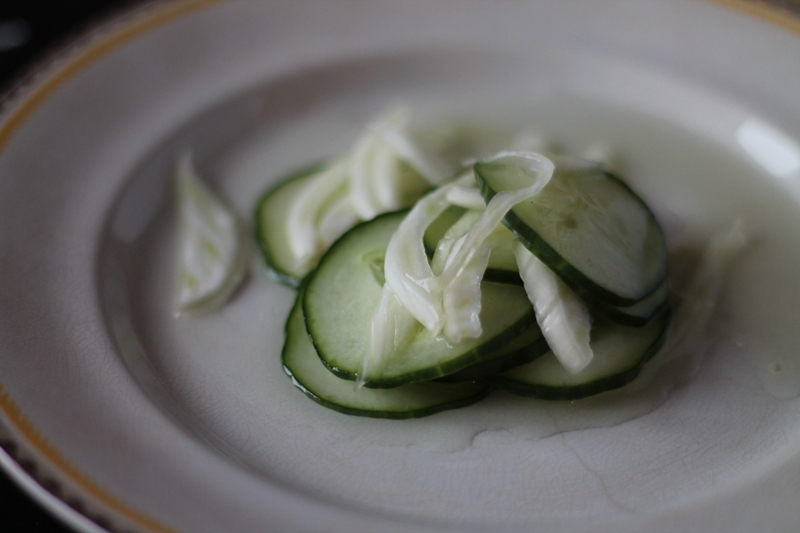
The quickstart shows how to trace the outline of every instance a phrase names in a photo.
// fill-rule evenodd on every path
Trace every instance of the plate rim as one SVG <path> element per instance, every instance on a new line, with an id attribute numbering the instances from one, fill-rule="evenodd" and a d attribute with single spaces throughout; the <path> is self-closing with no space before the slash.
<path id="1" fill-rule="evenodd" d="M 178 533 L 176 529 L 166 525 L 128 504 L 85 474 L 65 457 L 32 423 L 10 395 L 0 377 L 0 468 L 25 492 L 44 508 L 70 527 L 86 533 L 112 533 L 125 529 L 153 533 Z M 0 95 L 0 157 L 16 132 L 35 111 L 68 80 L 121 46 L 176 19 L 202 9 L 228 2 L 228 0 L 147 0 L 142 3 L 124 7 L 89 22 L 62 42 L 47 50 L 13 78 Z M 703 0 L 781 28 L 800 38 L 800 0 Z M 124 521 L 124 526 L 118 527 L 119 517 Z"/>
<path id="2" fill-rule="evenodd" d="M 17 486 L 64 523 L 84 533 L 114 533 L 123 529 L 115 525 L 121 515 L 125 520 L 124 530 L 129 531 L 130 524 L 135 524 L 136 530 L 151 533 L 178 533 L 175 529 L 132 507 L 86 475 L 41 434 L 15 402 L 0 379 L 0 466 Z M 223 3 L 228 0 L 151 0 L 120 9 L 93 21 L 44 53 L 12 80 L 0 97 L 0 157 L 16 132 L 47 99 L 74 76 L 121 46 L 176 19 L 202 9 Z"/>

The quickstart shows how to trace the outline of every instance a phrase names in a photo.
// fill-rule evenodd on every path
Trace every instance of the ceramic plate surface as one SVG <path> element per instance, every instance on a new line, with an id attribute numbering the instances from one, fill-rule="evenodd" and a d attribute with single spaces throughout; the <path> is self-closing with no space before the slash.
<path id="1" fill-rule="evenodd" d="M 795 531 L 800 523 L 800 249 L 800 25 L 759 3 L 731 5 L 699 2 L 326 1 L 161 3 L 130 14 L 93 33 L 50 63 L 7 99 L 0 127 L 0 413 L 4 464 L 50 507 L 80 529 L 153 532 L 360 531 Z M 257 259 L 246 283 L 225 308 L 205 316 L 172 316 L 176 225 L 171 183 L 175 159 L 187 148 L 193 152 L 199 173 L 247 220 L 261 192 L 296 167 L 342 152 L 372 118 L 398 103 L 410 108 L 415 127 L 428 131 L 459 124 L 507 135 L 527 130 L 572 153 L 609 149 L 628 182 L 651 204 L 662 222 L 674 257 L 673 280 L 679 288 L 693 254 L 712 236 L 740 219 L 752 240 L 723 278 L 718 306 L 699 341 L 675 349 L 632 387 L 583 402 L 543 402 L 496 393 L 474 406 L 405 422 L 344 416 L 308 401 L 282 372 L 283 325 L 295 293 L 271 280 Z"/>

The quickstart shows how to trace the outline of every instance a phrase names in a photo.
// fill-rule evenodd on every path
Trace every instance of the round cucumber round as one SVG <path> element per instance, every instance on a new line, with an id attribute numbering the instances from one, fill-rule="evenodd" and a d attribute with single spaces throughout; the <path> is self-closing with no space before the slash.
<path id="1" fill-rule="evenodd" d="M 642 300 L 659 287 L 668 272 L 665 242 L 658 222 L 646 204 L 623 181 L 600 168 L 573 169 L 557 168 L 549 183 L 537 194 L 515 205 L 504 218 L 504 222 L 527 248 L 561 277 L 567 285 L 587 301 L 594 300 L 609 306 L 628 306 Z M 519 167 L 518 158 L 502 156 L 491 160 L 475 163 L 475 175 L 487 204 L 497 193 L 518 188 L 526 177 L 524 169 Z"/>
<path id="2" fill-rule="evenodd" d="M 317 268 L 309 277 L 303 304 L 308 331 L 323 363 L 335 374 L 346 379 L 355 380 L 361 367 L 372 318 L 380 300 L 383 282 L 377 258 L 381 258 L 392 236 L 407 212 L 403 211 L 379 216 L 352 229 L 338 240 L 323 257 Z M 466 340 L 454 346 L 443 339 L 435 337 L 422 327 L 409 344 L 401 348 L 372 373 L 366 387 L 387 388 L 442 377 L 474 364 L 500 349 L 535 321 L 533 310 L 523 289 L 513 285 L 482 282 L 482 307 L 480 317 L 483 331 L 480 337 Z"/>

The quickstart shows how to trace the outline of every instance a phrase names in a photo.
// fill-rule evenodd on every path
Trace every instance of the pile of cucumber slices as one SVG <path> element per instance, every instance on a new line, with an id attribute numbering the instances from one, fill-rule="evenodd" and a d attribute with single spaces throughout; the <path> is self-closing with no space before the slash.
<path id="1" fill-rule="evenodd" d="M 287 323 L 282 364 L 295 385 L 314 401 L 343 413 L 381 418 L 413 418 L 474 403 L 498 387 L 515 394 L 553 400 L 574 400 L 620 387 L 631 381 L 663 344 L 670 320 L 666 246 L 657 220 L 643 200 L 601 164 L 576 158 L 546 157 L 534 152 L 504 152 L 477 162 L 445 181 L 394 132 L 372 128 L 372 148 L 336 161 L 298 171 L 262 196 L 256 210 L 257 237 L 267 263 L 279 280 L 298 289 Z M 358 163 L 365 172 L 354 185 L 351 172 Z M 374 173 L 380 183 L 364 184 Z"/>

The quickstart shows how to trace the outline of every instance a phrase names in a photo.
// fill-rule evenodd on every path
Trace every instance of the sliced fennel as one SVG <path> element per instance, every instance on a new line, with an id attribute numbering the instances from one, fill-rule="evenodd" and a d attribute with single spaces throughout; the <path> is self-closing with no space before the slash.
<path id="1" fill-rule="evenodd" d="M 179 251 L 179 261 L 176 302 L 176 311 L 207 311 L 223 304 L 241 282 L 247 272 L 250 246 L 242 226 L 234 213 L 201 181 L 192 164 L 191 157 L 187 152 L 179 159 L 176 176 L 178 208 L 180 220 Z"/>
<path id="2" fill-rule="evenodd" d="M 453 253 L 441 275 L 439 283 L 444 291 L 448 290 L 449 285 L 459 276 L 463 274 L 466 267 L 476 254 L 482 253 L 485 246 L 495 246 L 501 242 L 493 245 L 483 244 L 499 225 L 509 210 L 516 204 L 535 195 L 547 185 L 554 171 L 554 164 L 543 155 L 531 152 L 503 152 L 484 161 L 484 163 L 505 166 L 509 188 L 493 197 L 487 204 L 480 217 L 465 235 L 463 244 Z"/>
<path id="3" fill-rule="evenodd" d="M 381 213 L 393 211 L 410 205 L 433 184 L 441 180 L 439 176 L 430 177 L 416 170 L 404 155 L 384 138 L 389 132 L 396 137 L 405 140 L 404 148 L 406 153 L 415 154 L 419 151 L 405 133 L 407 122 L 407 112 L 397 111 L 368 127 L 366 132 L 355 144 L 351 152 L 349 165 L 350 195 L 352 203 L 361 220 L 368 220 Z"/>
<path id="4" fill-rule="evenodd" d="M 483 210 L 487 204 L 477 188 L 473 187 L 462 187 L 454 187 L 449 190 L 447 196 L 447 201 L 451 204 L 457 206 L 475 210 Z"/>
<path id="5" fill-rule="evenodd" d="M 322 220 L 326 218 L 323 208 L 332 203 L 330 198 L 347 194 L 347 183 L 346 162 L 339 162 L 317 173 L 294 199 L 289 208 L 286 227 L 291 254 L 294 263 L 293 270 L 307 272 L 317 263 L 321 255 L 327 247 L 323 234 Z M 354 210 L 348 203 L 338 209 L 344 216 L 355 218 Z M 328 233 L 326 236 L 334 240 L 339 236 Z"/>
<path id="6" fill-rule="evenodd" d="M 429 224 L 438 218 L 450 205 L 446 199 L 449 190 L 454 187 L 468 185 L 472 179 L 470 175 L 465 175 L 455 181 L 436 190 L 419 200 L 402 221 L 392 237 L 387 248 L 384 264 L 385 284 L 380 302 L 372 317 L 368 340 L 364 345 L 361 368 L 358 373 L 357 387 L 363 385 L 370 377 L 373 369 L 380 366 L 384 360 L 402 346 L 405 336 L 400 329 L 391 326 L 397 323 L 405 324 L 409 318 L 420 323 L 436 337 L 444 325 L 444 313 L 443 304 L 434 284 L 436 278 L 427 257 L 423 240 L 424 233 Z"/>
<path id="7" fill-rule="evenodd" d="M 497 225 L 475 250 L 465 264 L 463 264 L 446 287 L 442 295 L 445 318 L 444 336 L 449 342 L 458 343 L 467 338 L 478 338 L 483 332 L 480 316 L 482 306 L 481 297 L 481 285 L 492 251 L 498 246 L 515 241 L 515 236 L 503 226 Z M 450 262 L 450 258 L 457 258 L 466 245 L 469 233 L 457 241 L 443 271 L 443 275 L 453 270 L 455 261 Z"/>
<path id="8" fill-rule="evenodd" d="M 404 108 L 399 108 L 390 113 L 383 119 L 370 128 L 385 142 L 392 148 L 398 158 L 406 162 L 424 179 L 431 185 L 441 184 L 453 175 L 440 160 L 430 156 L 425 150 L 420 148 L 407 131 L 408 123 L 408 111 Z"/>
<path id="9" fill-rule="evenodd" d="M 482 210 L 471 209 L 463 212 L 463 214 L 444 234 L 439 240 L 431 258 L 431 268 L 435 275 L 441 275 L 457 243 L 459 247 L 463 244 L 463 238 L 469 230 L 480 217 Z"/>
<path id="10" fill-rule="evenodd" d="M 392 323 L 391 312 L 408 313 L 425 327 L 434 337 L 442 332 L 449 342 L 457 343 L 467 338 L 477 338 L 482 332 L 480 320 L 481 304 L 480 284 L 492 249 L 513 239 L 510 233 L 499 225 L 501 220 L 515 204 L 538 193 L 548 182 L 554 170 L 552 162 L 542 155 L 530 152 L 503 152 L 490 159 L 491 163 L 507 166 L 508 182 L 517 186 L 494 196 L 468 231 L 454 243 L 440 274 L 435 274 L 425 251 L 424 236 L 427 227 L 451 205 L 449 197 L 470 197 L 469 187 L 474 188 L 474 178 L 468 174 L 434 191 L 417 202 L 390 241 L 385 258 L 386 287 L 394 294 L 400 306 L 393 305 L 394 299 L 383 298 L 373 318 L 373 324 L 388 321 Z M 393 328 L 373 326 L 369 342 L 365 345 L 364 364 L 361 370 L 361 379 L 369 380 L 368 366 L 377 364 L 390 353 L 389 347 L 396 345 L 397 336 Z"/>
<path id="11" fill-rule="evenodd" d="M 568 372 L 575 374 L 584 369 L 592 360 L 593 354 L 590 344 L 591 317 L 587 306 L 555 273 L 535 256 L 522 244 L 522 243 L 516 242 L 515 252 L 524 286 L 530 300 L 533 304 L 537 322 L 551 350 L 561 364 Z"/>
<path id="12" fill-rule="evenodd" d="M 322 255 L 337 238 L 360 221 L 372 219 L 377 215 L 410 206 L 432 185 L 442 182 L 447 175 L 435 159 L 421 151 L 408 132 L 408 116 L 404 110 L 397 110 L 369 125 L 347 153 L 316 173 L 302 190 L 291 198 L 284 225 L 291 257 L 283 260 L 298 280 L 315 267 Z"/>
<path id="13" fill-rule="evenodd" d="M 412 341 L 414 336 L 418 331 L 419 322 L 402 306 L 395 295 L 388 286 L 384 284 L 377 310 L 371 321 L 370 327 L 369 340 L 371 344 L 366 351 L 362 365 L 356 379 L 356 389 L 361 388 L 366 382 L 367 377 L 385 360 L 384 355 L 394 353 Z"/>
<path id="14" fill-rule="evenodd" d="M 480 216 L 484 209 L 466 209 L 462 207 L 453 206 L 448 209 L 429 226 L 424 235 L 424 240 L 426 251 L 431 258 L 431 265 L 435 274 L 440 275 L 456 241 L 464 235 Z M 517 263 L 513 251 L 514 238 L 506 244 L 502 244 L 492 249 L 483 279 L 487 281 L 523 285 L 519 277 Z M 498 230 L 506 227 L 498 225 Z M 512 236 L 510 230 L 504 229 Z"/>
<path id="15" fill-rule="evenodd" d="M 449 190 L 454 187 L 468 185 L 473 178 L 467 174 L 436 190 L 419 200 L 401 223 L 391 240 L 387 249 L 385 260 L 385 270 L 386 284 L 406 310 L 435 336 L 439 333 L 444 325 L 444 321 L 441 299 L 434 285 L 435 278 L 424 247 L 423 236 L 426 229 L 450 205 L 446 198 Z M 372 341 L 373 346 L 388 344 L 380 341 Z M 376 314 L 381 312 L 380 308 Z"/>

